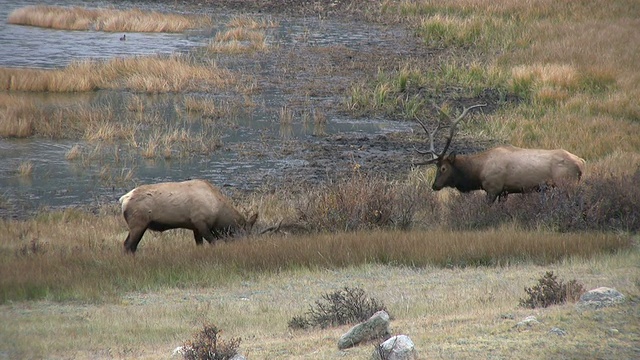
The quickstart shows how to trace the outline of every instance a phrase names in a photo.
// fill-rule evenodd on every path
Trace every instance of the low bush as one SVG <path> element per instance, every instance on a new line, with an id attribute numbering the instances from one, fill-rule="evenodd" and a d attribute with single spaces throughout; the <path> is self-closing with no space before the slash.
<path id="1" fill-rule="evenodd" d="M 300 329 L 317 326 L 323 328 L 340 325 L 358 323 L 369 319 L 372 315 L 381 310 L 386 310 L 383 303 L 366 295 L 365 291 L 357 287 L 353 288 L 346 287 L 332 293 L 327 293 L 323 295 L 321 300 L 316 301 L 315 307 L 310 307 L 309 311 L 303 316 L 294 316 L 289 322 L 288 327 L 294 329 Z"/>
<path id="2" fill-rule="evenodd" d="M 479 193 L 467 194 L 455 194 L 447 204 L 449 216 L 446 222 L 450 228 L 458 230 L 475 230 L 495 227 L 505 223 L 514 223 L 529 231 L 541 229 L 565 232 L 586 231 L 613 231 L 636 232 L 640 231 L 640 169 L 637 169 L 632 176 L 594 175 L 576 185 L 567 184 L 535 193 L 509 195 L 506 200 L 489 205 Z"/>
<path id="3" fill-rule="evenodd" d="M 298 217 L 308 229 L 331 232 L 342 231 L 349 231 L 384 228 L 409 229 L 413 224 L 416 216 L 421 212 L 431 213 L 436 209 L 437 201 L 432 191 L 427 188 L 427 184 L 412 186 L 407 184 L 391 182 L 383 178 L 356 173 L 352 176 L 313 189 L 300 198 L 296 207 L 298 211 Z"/>
<path id="4" fill-rule="evenodd" d="M 227 341 L 221 340 L 219 336 L 222 331 L 214 325 L 210 324 L 205 324 L 203 330 L 196 334 L 194 340 L 190 340 L 186 341 L 182 348 L 183 358 L 187 360 L 228 360 L 237 355 L 241 338 L 233 338 Z"/>
<path id="5" fill-rule="evenodd" d="M 524 288 L 529 298 L 524 299 L 520 299 L 519 306 L 527 308 L 535 308 L 546 307 L 557 304 L 563 304 L 569 301 L 576 302 L 585 291 L 583 285 L 575 280 L 572 280 L 567 283 L 557 279 L 557 276 L 551 271 L 547 271 L 545 275 L 538 280 L 538 284 L 528 288 Z"/>

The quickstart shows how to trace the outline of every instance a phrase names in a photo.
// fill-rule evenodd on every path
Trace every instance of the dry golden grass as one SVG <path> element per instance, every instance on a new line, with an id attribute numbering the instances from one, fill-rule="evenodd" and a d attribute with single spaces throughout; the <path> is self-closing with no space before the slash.
<path id="1" fill-rule="evenodd" d="M 244 28 L 233 28 L 221 33 L 218 33 L 214 39 L 215 42 L 245 41 L 255 43 L 263 43 L 265 39 L 265 35 L 264 31 L 248 30 Z"/>
<path id="2" fill-rule="evenodd" d="M 269 48 L 266 42 L 266 35 L 264 30 L 255 30 L 258 29 L 263 29 L 260 27 L 231 27 L 231 28 L 223 32 L 217 34 L 215 38 L 209 44 L 207 48 L 210 52 L 219 53 L 226 53 L 235 54 L 254 51 L 265 51 Z"/>
<path id="3" fill-rule="evenodd" d="M 199 113 L 203 116 L 211 118 L 215 118 L 220 117 L 224 115 L 223 109 L 219 109 L 214 100 L 209 98 L 204 98 L 192 96 L 186 96 L 184 99 L 184 103 L 185 109 L 189 112 L 194 112 Z"/>
<path id="4" fill-rule="evenodd" d="M 243 28 L 252 30 L 261 29 L 274 28 L 279 26 L 278 22 L 272 19 L 257 19 L 253 17 L 247 16 L 236 16 L 227 22 L 226 26 L 230 28 Z"/>
<path id="5" fill-rule="evenodd" d="M 167 57 L 159 56 L 123 58 L 117 58 L 105 61 L 89 60 L 75 61 L 63 69 L 51 70 L 42 70 L 7 68 L 0 68 L 0 84 L 7 84 L 6 90 L 11 91 L 44 92 L 82 92 L 100 89 L 124 89 L 149 93 L 210 90 L 212 88 L 222 88 L 235 84 L 235 76 L 228 70 L 217 67 L 214 62 L 200 64 L 196 64 L 185 56 L 175 55 Z"/>
<path id="6" fill-rule="evenodd" d="M 576 279 L 590 289 L 601 286 L 612 286 L 631 298 L 640 296 L 637 267 L 640 257 L 637 246 L 602 252 L 598 247 L 630 240 L 627 235 L 530 233 L 511 228 L 481 232 L 420 231 L 412 232 L 384 231 L 298 236 L 267 236 L 197 248 L 189 231 L 146 234 L 135 258 L 121 252 L 126 229 L 117 204 L 102 208 L 97 216 L 80 210 L 45 213 L 31 220 L 0 220 L 0 230 L 5 236 L 0 249 L 0 289 L 5 300 L 0 307 L 0 345 L 10 358 L 72 357 L 81 359 L 108 356 L 131 359 L 167 358 L 175 347 L 182 344 L 208 320 L 223 329 L 223 338 L 242 337 L 240 352 L 252 358 L 301 358 L 311 359 L 364 358 L 373 351 L 373 342 L 343 352 L 336 350 L 336 341 L 349 327 L 295 331 L 286 328 L 293 315 L 301 315 L 324 294 L 349 286 L 357 286 L 384 303 L 393 316 L 391 327 L 393 334 L 408 334 L 422 357 L 477 358 L 489 351 L 495 356 L 521 359 L 557 356 L 608 354 L 615 358 L 628 358 L 633 354 L 640 315 L 632 304 L 580 315 L 571 304 L 533 310 L 517 307 L 518 301 L 545 271 L 552 270 L 563 280 Z M 477 257 L 489 250 L 498 260 L 499 266 L 443 267 L 429 260 L 460 255 Z M 543 324 L 523 331 L 514 328 L 516 322 L 534 314 Z M 547 332 L 555 326 L 569 333 L 559 341 Z M 43 300 L 6 302 L 7 296 L 24 296 Z M 607 346 L 590 340 L 595 332 L 601 334 Z M 618 334 L 606 335 L 606 330 L 616 328 Z M 505 251 L 520 255 L 505 257 Z M 548 346 L 533 346 L 543 340 Z"/>
<path id="7" fill-rule="evenodd" d="M 19 164 L 19 165 L 16 171 L 17 175 L 22 178 L 29 178 L 32 176 L 33 172 L 33 168 L 34 166 L 32 161 L 24 161 Z"/>
<path id="8" fill-rule="evenodd" d="M 205 27 L 211 25 L 211 19 L 205 16 L 188 16 L 150 11 L 142 11 L 138 9 L 126 10 L 104 9 L 93 9 L 78 7 L 65 7 L 38 5 L 20 8 L 13 11 L 8 18 L 8 23 L 13 24 L 35 26 L 49 28 L 71 30 L 93 30 L 111 32 L 181 32 L 188 29 Z"/>
<path id="9" fill-rule="evenodd" d="M 82 152 L 81 147 L 80 145 L 76 144 L 66 153 L 65 157 L 68 161 L 72 161 L 76 160 L 80 157 Z"/>

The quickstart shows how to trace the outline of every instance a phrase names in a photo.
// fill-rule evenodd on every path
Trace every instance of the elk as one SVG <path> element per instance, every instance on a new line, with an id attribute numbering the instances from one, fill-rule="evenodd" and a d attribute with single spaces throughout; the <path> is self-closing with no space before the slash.
<path id="1" fill-rule="evenodd" d="M 585 161 L 579 157 L 563 149 L 556 149 L 552 150 L 519 148 L 511 145 L 499 146 L 480 153 L 468 155 L 458 155 L 454 152 L 445 156 L 455 134 L 457 125 L 471 109 L 486 106 L 486 104 L 479 104 L 463 109 L 462 114 L 445 126 L 440 120 L 431 132 L 420 119 L 415 118 L 427 134 L 430 142 L 430 148 L 426 150 L 415 149 L 421 155 L 431 155 L 431 159 L 415 165 L 437 164 L 437 172 L 431 189 L 438 191 L 445 187 L 452 187 L 462 192 L 468 192 L 476 190 L 485 190 L 487 202 L 492 204 L 499 197 L 505 196 L 510 193 L 522 193 L 534 191 L 566 181 L 578 181 L 584 171 Z M 449 132 L 443 150 L 439 152 L 435 150 L 434 137 L 438 130 L 449 127 Z"/>
<path id="2" fill-rule="evenodd" d="M 232 235 L 240 230 L 250 230 L 256 221 L 258 214 L 254 214 L 248 219 L 235 209 L 229 200 L 222 194 L 220 190 L 204 180 L 190 180 L 182 182 L 169 182 L 143 185 L 135 188 L 118 199 L 122 206 L 122 212 L 129 229 L 124 245 L 125 251 L 133 254 L 147 229 L 162 232 L 166 230 L 181 228 L 192 230 L 196 245 L 203 245 L 203 237 L 210 243 L 214 243 L 216 239 Z"/>

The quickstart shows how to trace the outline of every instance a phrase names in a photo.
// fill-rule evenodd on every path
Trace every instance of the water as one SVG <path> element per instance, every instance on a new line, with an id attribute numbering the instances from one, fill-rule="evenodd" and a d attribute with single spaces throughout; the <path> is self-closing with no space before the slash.
<path id="1" fill-rule="evenodd" d="M 191 32 L 184 34 L 146 33 L 126 33 L 126 41 L 120 41 L 121 33 L 114 33 L 94 31 L 75 31 L 57 30 L 8 24 L 6 20 L 12 11 L 18 8 L 33 5 L 79 6 L 88 6 L 80 2 L 40 1 L 20 0 L 22 1 L 3 0 L 0 10 L 0 66 L 11 67 L 52 68 L 67 66 L 72 60 L 86 58 L 103 59 L 117 57 L 158 54 L 170 54 L 176 52 L 184 52 L 195 46 L 202 45 L 210 35 L 211 31 Z M 90 7 L 111 7 L 110 3 L 91 2 Z M 121 8 L 132 8 L 124 3 Z M 157 8 L 149 10 L 162 10 Z"/>
<path id="2" fill-rule="evenodd" d="M 248 114 L 237 114 L 236 125 L 224 129 L 222 136 L 223 148 L 211 154 L 174 160 L 155 159 L 150 161 L 138 157 L 117 161 L 118 144 L 108 144 L 103 151 L 114 155 L 85 164 L 66 160 L 66 154 L 76 144 L 91 146 L 78 141 L 58 141 L 38 139 L 0 139 L 0 217 L 23 216 L 44 207 L 51 208 L 112 202 L 136 184 L 199 178 L 207 179 L 218 185 L 242 189 L 253 189 L 261 186 L 265 178 L 278 176 L 283 170 L 306 165 L 297 151 L 279 151 L 290 141 L 315 141 L 313 124 L 303 124 L 296 120 L 290 127 L 281 127 L 277 115 L 287 100 L 287 95 L 267 87 L 254 97 L 257 103 L 263 104 Z M 100 59 L 139 55 L 185 53 L 205 44 L 215 36 L 216 29 L 204 29 L 181 34 L 127 33 L 127 41 L 118 40 L 122 34 L 91 31 L 64 31 L 6 24 L 7 15 L 16 8 L 37 4 L 52 4 L 66 6 L 86 6 L 81 1 L 28 1 L 4 1 L 0 13 L 0 67 L 56 68 L 63 67 L 77 59 Z M 327 45 L 353 46 L 364 41 L 379 41 L 380 37 L 367 27 L 355 28 L 340 24 L 309 19 L 295 20 L 279 19 L 280 27 L 270 32 L 268 41 L 279 46 L 293 46 L 300 41 L 320 46 Z M 96 105 L 105 105 L 126 117 L 125 98 L 132 94 L 104 91 L 94 93 L 74 94 L 39 94 L 43 103 L 70 103 L 84 102 Z M 330 134 L 355 132 L 369 134 L 377 134 L 404 128 L 402 124 L 381 120 L 357 121 L 331 114 L 323 132 Z M 173 106 L 180 95 L 149 95 L 147 99 L 167 123 L 181 121 Z M 20 176 L 17 172 L 18 165 L 31 161 L 33 170 L 30 176 Z M 168 5 L 151 4 L 148 9 L 175 11 Z M 230 14 L 211 14 L 218 17 L 213 23 L 223 24 Z M 109 3 L 92 3 L 90 7 L 108 7 Z M 132 168 L 134 179 L 122 181 Z M 119 3 L 121 8 L 132 8 L 125 3 Z M 233 66 L 233 61 L 227 61 L 224 66 Z M 183 6 L 180 11 L 190 11 Z"/>

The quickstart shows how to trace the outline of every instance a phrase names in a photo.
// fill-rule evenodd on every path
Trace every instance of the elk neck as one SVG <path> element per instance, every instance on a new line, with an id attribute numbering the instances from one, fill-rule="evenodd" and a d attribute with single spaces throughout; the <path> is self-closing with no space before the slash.
<path id="1" fill-rule="evenodd" d="M 481 171 L 484 158 L 481 153 L 474 155 L 457 155 L 453 164 L 452 167 L 455 173 L 455 188 L 462 192 L 467 192 L 482 189 Z"/>

